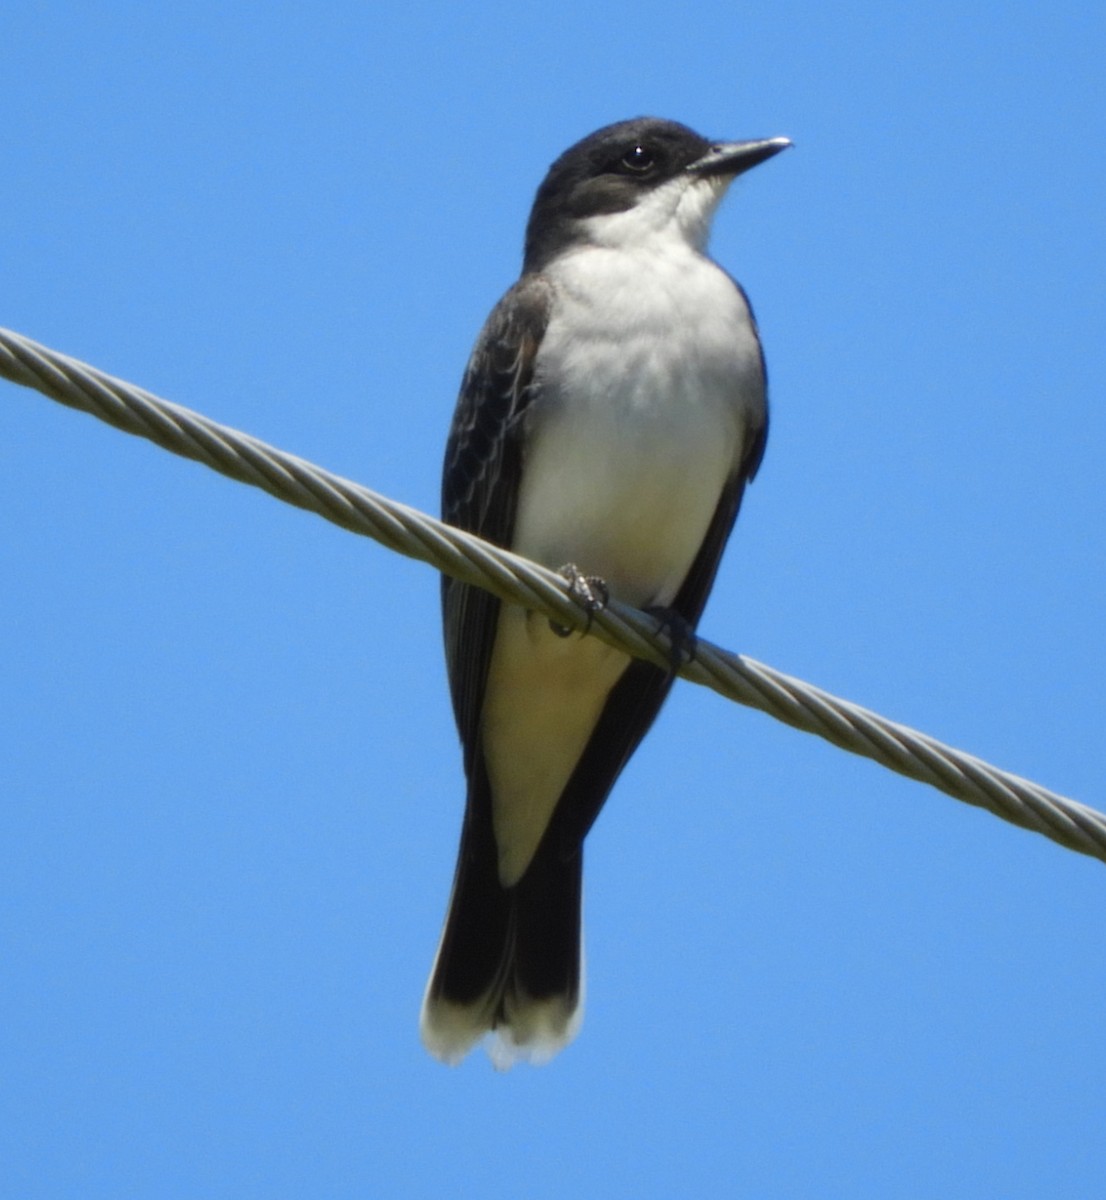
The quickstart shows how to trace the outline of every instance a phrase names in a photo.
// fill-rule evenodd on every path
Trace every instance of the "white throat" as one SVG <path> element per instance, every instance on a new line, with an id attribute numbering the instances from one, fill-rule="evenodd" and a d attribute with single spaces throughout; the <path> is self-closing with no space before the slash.
<path id="1" fill-rule="evenodd" d="M 589 244 L 611 249 L 632 249 L 656 242 L 680 242 L 695 251 L 702 252 L 707 245 L 713 216 L 731 180 L 721 176 L 702 176 L 683 174 L 643 195 L 633 207 L 621 212 L 602 214 L 582 219 L 579 223 L 580 230 Z"/>

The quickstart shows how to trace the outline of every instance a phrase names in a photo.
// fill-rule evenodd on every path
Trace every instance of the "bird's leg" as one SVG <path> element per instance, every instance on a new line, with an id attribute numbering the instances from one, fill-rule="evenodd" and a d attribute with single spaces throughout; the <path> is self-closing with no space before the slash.
<path id="1" fill-rule="evenodd" d="M 568 563 L 559 568 L 557 573 L 566 581 L 573 599 L 584 609 L 587 619 L 584 634 L 590 630 L 593 615 L 607 606 L 609 598 L 609 591 L 606 583 L 601 577 L 584 575 L 574 563 Z M 557 636 L 566 637 L 572 632 L 571 628 L 560 625 L 556 621 L 550 620 L 550 628 Z"/>
<path id="2" fill-rule="evenodd" d="M 671 672 L 675 676 L 682 667 L 695 658 L 697 638 L 694 626 L 675 609 L 661 606 L 649 606 L 642 610 L 658 620 L 658 629 L 666 634 L 670 641 L 669 655 Z"/>

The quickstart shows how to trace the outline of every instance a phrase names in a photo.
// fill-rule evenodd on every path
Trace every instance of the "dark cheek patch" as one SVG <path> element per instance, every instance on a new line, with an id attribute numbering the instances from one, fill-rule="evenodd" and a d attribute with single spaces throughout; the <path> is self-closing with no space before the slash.
<path id="1" fill-rule="evenodd" d="M 573 216 L 579 218 L 625 211 L 632 207 L 642 189 L 640 184 L 624 177 L 605 175 L 587 181 L 577 186 L 572 193 L 570 207 Z"/>

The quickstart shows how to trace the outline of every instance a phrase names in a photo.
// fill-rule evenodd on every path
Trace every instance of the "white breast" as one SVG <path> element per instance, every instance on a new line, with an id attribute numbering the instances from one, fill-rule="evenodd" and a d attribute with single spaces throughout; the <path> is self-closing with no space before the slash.
<path id="1" fill-rule="evenodd" d="M 670 603 L 700 546 L 722 490 L 746 442 L 746 422 L 760 420 L 763 403 L 761 371 L 754 330 L 744 297 L 724 272 L 681 242 L 661 244 L 651 253 L 590 249 L 558 261 L 549 273 L 557 295 L 553 317 L 536 361 L 538 398 L 530 412 L 514 545 L 520 552 L 556 568 L 571 560 L 585 573 L 603 575 L 615 595 L 635 605 Z"/>
<path id="2" fill-rule="evenodd" d="M 703 541 L 723 488 L 748 442 L 747 425 L 763 423 L 763 380 L 755 333 L 744 297 L 725 273 L 675 238 L 647 252 L 594 248 L 559 260 L 546 272 L 555 289 L 554 312 L 536 361 L 537 397 L 529 411 L 513 548 L 555 569 L 569 562 L 606 580 L 612 595 L 639 606 L 671 604 Z M 545 619 L 504 605 L 490 665 L 482 722 L 502 883 L 513 884 L 525 870 L 613 686 L 630 661 L 593 638 L 558 638 Z"/>

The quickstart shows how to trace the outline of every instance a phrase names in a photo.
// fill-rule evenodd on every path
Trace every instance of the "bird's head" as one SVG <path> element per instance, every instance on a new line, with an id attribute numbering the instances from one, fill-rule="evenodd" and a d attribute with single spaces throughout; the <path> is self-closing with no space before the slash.
<path id="1" fill-rule="evenodd" d="M 553 163 L 538 190 L 527 228 L 524 270 L 535 271 L 569 246 L 587 244 L 627 249 L 655 238 L 679 238 L 698 251 L 705 246 L 714 210 L 729 184 L 739 175 L 792 144 L 785 138 L 713 143 L 682 124 L 657 118 L 638 118 L 606 126 L 572 146 Z"/>

